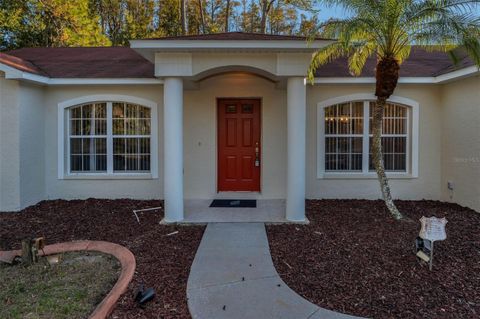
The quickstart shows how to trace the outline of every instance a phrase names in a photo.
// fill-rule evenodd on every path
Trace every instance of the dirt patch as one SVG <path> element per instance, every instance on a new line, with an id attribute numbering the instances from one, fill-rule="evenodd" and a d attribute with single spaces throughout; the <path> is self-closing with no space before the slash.
<path id="1" fill-rule="evenodd" d="M 120 298 L 110 318 L 190 318 L 186 301 L 186 286 L 190 267 L 204 231 L 204 226 L 171 226 L 159 225 L 159 221 L 163 218 L 163 210 L 138 213 L 140 225 L 131 210 L 144 208 L 162 206 L 162 201 L 112 200 L 89 199 L 69 201 L 59 200 L 42 202 L 37 205 L 27 208 L 20 213 L 0 213 L 0 242 L 3 250 L 20 248 L 20 241 L 25 237 L 44 236 L 48 244 L 76 240 L 104 240 L 122 245 L 129 249 L 135 256 L 137 264 L 135 275 L 126 294 Z M 157 297 L 143 308 L 138 307 L 133 300 L 134 291 L 142 283 L 156 290 Z M 177 234 L 166 236 L 177 230 Z"/>
<path id="2" fill-rule="evenodd" d="M 21 264 L 0 264 L 0 318 L 7 318 L 84 318 L 88 317 L 111 289 L 119 276 L 120 264 L 113 256 L 99 253 L 81 252 L 79 253 L 67 253 L 60 256 L 60 261 L 56 264 L 50 266 L 45 257 L 41 257 L 38 263 L 27 267 Z"/>
<path id="3" fill-rule="evenodd" d="M 378 318 L 476 318 L 480 316 L 480 214 L 457 205 L 431 201 L 397 201 L 400 211 L 410 218 L 412 222 L 397 222 L 390 218 L 383 202 L 362 200 L 319 200 L 307 202 L 307 215 L 312 224 L 303 226 L 293 225 L 267 226 L 267 230 L 274 263 L 281 276 L 291 288 L 315 304 L 329 309 L 359 316 Z M 419 219 L 422 215 L 448 218 L 447 240 L 435 244 L 434 268 L 432 272 L 418 262 L 414 253 L 414 241 L 420 229 Z"/>

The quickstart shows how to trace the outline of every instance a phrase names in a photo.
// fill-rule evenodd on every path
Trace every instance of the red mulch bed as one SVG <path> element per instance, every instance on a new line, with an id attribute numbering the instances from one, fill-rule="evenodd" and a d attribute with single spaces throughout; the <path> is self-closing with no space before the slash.
<path id="1" fill-rule="evenodd" d="M 189 271 L 204 230 L 204 226 L 171 226 L 159 225 L 159 221 L 163 218 L 163 211 L 154 211 L 139 213 L 140 225 L 131 210 L 161 206 L 162 201 L 112 200 L 89 199 L 85 200 L 63 201 L 65 200 L 45 201 L 25 209 L 20 213 L 0 213 L 0 250 L 20 248 L 20 242 L 24 237 L 45 236 L 47 244 L 75 240 L 103 240 L 123 245 L 132 251 L 135 256 L 137 264 L 136 274 L 127 292 L 119 301 L 110 318 L 190 318 L 186 301 L 186 288 Z M 143 308 L 138 307 L 133 300 L 134 291 L 142 281 L 148 287 L 154 287 L 157 294 L 155 299 Z M 165 236 L 175 231 L 179 231 L 176 235 Z"/>
<path id="2" fill-rule="evenodd" d="M 267 227 L 273 260 L 280 275 L 292 289 L 317 305 L 333 310 L 359 316 L 378 318 L 480 318 L 480 214 L 458 205 L 431 201 L 397 201 L 400 211 L 410 218 L 410 222 L 398 222 L 390 218 L 383 202 L 363 200 L 320 200 L 307 202 L 310 225 L 284 225 Z M 418 262 L 414 253 L 414 241 L 420 230 L 419 218 L 423 215 L 447 218 L 447 240 L 435 243 L 434 267 L 432 272 Z"/>

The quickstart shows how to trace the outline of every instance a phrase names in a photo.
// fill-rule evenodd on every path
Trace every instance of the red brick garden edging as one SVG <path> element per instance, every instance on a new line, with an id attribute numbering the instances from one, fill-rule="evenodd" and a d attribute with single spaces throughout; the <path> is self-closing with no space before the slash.
<path id="1" fill-rule="evenodd" d="M 135 271 L 136 263 L 134 256 L 128 249 L 120 245 L 103 241 L 74 241 L 48 245 L 44 248 L 45 255 L 49 255 L 67 252 L 78 251 L 96 251 L 112 255 L 120 261 L 122 269 L 119 278 L 112 289 L 108 294 L 96 308 L 90 316 L 89 319 L 102 319 L 107 317 L 112 311 L 117 301 L 120 297 L 127 289 L 128 285 L 132 279 Z M 14 251 L 0 251 L 0 260 L 5 259 L 10 259 L 11 256 L 16 256 L 21 255 L 21 250 L 16 250 Z M 41 251 L 39 255 L 44 255 Z"/>

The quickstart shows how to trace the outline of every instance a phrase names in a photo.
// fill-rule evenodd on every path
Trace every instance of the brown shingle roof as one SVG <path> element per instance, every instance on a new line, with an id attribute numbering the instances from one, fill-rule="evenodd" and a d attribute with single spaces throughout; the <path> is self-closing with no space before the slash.
<path id="1" fill-rule="evenodd" d="M 460 59 L 460 61 L 455 65 L 452 63 L 444 68 L 438 71 L 435 75 L 436 76 L 444 74 L 460 69 L 472 66 L 475 64 L 471 58 L 467 56 L 463 57 L 465 58 Z"/>
<path id="2" fill-rule="evenodd" d="M 89 48 L 25 48 L 4 53 L 0 53 L 0 62 L 25 72 L 56 78 L 154 78 L 154 65 L 133 50 L 127 47 L 91 47 Z M 468 58 L 464 58 L 458 66 L 454 66 L 447 53 L 429 52 L 419 48 L 414 48 L 408 60 L 402 65 L 400 73 L 402 77 L 429 77 L 436 76 L 473 65 L 472 61 Z M 340 58 L 318 69 L 317 77 L 351 77 L 349 72 L 346 58 Z M 366 77 L 374 77 L 375 58 L 371 57 L 367 62 L 361 76 Z M 232 36 L 232 33 L 224 34 L 205 35 L 200 37 L 215 37 Z M 234 37 L 244 37 L 245 33 L 235 33 Z M 271 36 L 259 34 L 258 37 Z"/>
<path id="3" fill-rule="evenodd" d="M 153 64 L 128 47 L 86 47 L 84 48 L 25 48 L 7 52 L 8 55 L 17 58 L 28 61 L 36 66 L 46 75 L 53 78 L 154 78 L 154 68 Z"/>
<path id="4" fill-rule="evenodd" d="M 143 40 L 218 40 L 222 41 L 226 40 L 237 41 L 255 41 L 278 40 L 284 40 L 305 41 L 308 39 L 302 36 L 284 35 L 263 34 L 257 33 L 235 32 L 230 32 L 226 33 L 219 33 L 209 34 L 195 35 L 175 36 L 156 38 L 148 38 Z M 330 40 L 328 39 L 317 38 L 317 40 Z"/>
<path id="5" fill-rule="evenodd" d="M 36 66 L 30 62 L 15 56 L 3 53 L 0 52 L 0 63 L 1 63 L 14 68 L 18 70 L 38 75 L 45 75 L 42 70 L 41 70 Z"/>
<path id="6" fill-rule="evenodd" d="M 455 66 L 447 53 L 439 52 L 429 52 L 420 48 L 413 48 L 410 56 L 402 65 L 400 71 L 400 76 L 405 77 L 432 77 L 447 73 L 452 71 L 474 65 L 473 61 L 466 57 L 462 61 L 458 66 Z M 347 58 L 340 58 L 332 62 L 319 68 L 316 73 L 316 77 L 350 77 L 352 76 L 349 71 Z M 376 62 L 375 57 L 371 57 L 367 61 L 361 75 L 363 77 L 371 77 L 375 76 L 375 68 Z"/>

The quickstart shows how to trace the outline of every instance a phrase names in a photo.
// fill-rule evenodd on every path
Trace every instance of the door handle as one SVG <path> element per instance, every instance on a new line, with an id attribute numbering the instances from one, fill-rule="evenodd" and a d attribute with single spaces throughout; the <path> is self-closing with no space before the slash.
<path id="1" fill-rule="evenodd" d="M 255 144 L 255 167 L 259 167 L 260 165 L 259 148 L 259 144 L 257 141 Z"/>

